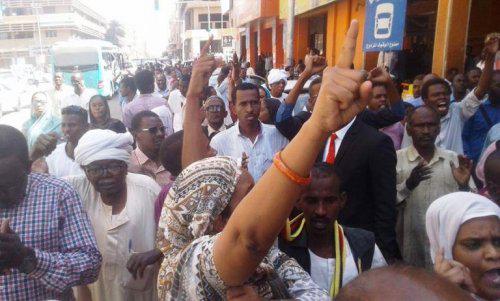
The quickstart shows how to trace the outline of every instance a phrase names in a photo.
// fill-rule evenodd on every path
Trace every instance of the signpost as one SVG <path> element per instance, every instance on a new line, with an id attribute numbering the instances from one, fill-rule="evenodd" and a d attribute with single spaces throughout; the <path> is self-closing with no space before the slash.
<path id="1" fill-rule="evenodd" d="M 403 44 L 403 38 L 405 26 L 407 0 L 366 0 L 366 12 L 364 32 L 363 50 L 366 52 L 402 50 Z"/>

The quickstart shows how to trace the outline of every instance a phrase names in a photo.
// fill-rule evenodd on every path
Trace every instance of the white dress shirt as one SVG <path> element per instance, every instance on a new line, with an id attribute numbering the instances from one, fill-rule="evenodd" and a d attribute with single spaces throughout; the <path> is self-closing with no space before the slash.
<path id="1" fill-rule="evenodd" d="M 442 148 L 453 151 L 459 154 L 463 154 L 462 130 L 465 122 L 476 113 L 481 102 L 476 96 L 473 90 L 465 96 L 465 98 L 460 102 L 456 102 L 450 103 L 449 111 L 447 115 L 441 118 L 440 122 L 441 124 L 441 130 L 435 142 L 436 146 Z M 405 129 L 401 147 L 404 148 L 412 145 L 412 140 Z"/>
<path id="2" fill-rule="evenodd" d="M 345 126 L 339 130 L 334 133 L 338 136 L 337 137 L 334 142 L 335 142 L 335 155 L 337 155 L 340 148 L 342 142 L 346 134 L 353 124 L 356 119 L 356 116 L 352 121 Z M 327 156 L 328 154 L 331 138 L 330 136 L 327 140 L 324 152 L 323 153 L 323 162 L 326 162 Z"/>
<path id="3" fill-rule="evenodd" d="M 48 168 L 49 174 L 59 178 L 85 174 L 78 163 L 77 163 L 66 154 L 65 148 L 67 143 L 62 143 L 57 145 L 54 151 L 50 155 L 45 158 Z"/>
<path id="4" fill-rule="evenodd" d="M 183 109 L 185 105 L 186 101 L 186 99 L 177 88 L 170 93 L 168 100 L 168 104 L 173 114 L 173 128 L 174 132 L 177 132 L 183 129 L 183 122 L 184 114 Z"/>
<path id="5" fill-rule="evenodd" d="M 254 142 L 242 134 L 239 127 L 239 121 L 235 125 L 228 129 L 219 133 L 212 138 L 210 145 L 216 150 L 218 155 L 223 156 L 229 156 L 237 158 L 241 158 L 243 153 L 246 153 L 248 157 L 248 170 L 253 177 L 256 183 L 260 178 L 271 165 L 274 155 L 285 147 L 289 142 L 274 126 L 260 123 L 261 129 L 260 133 L 257 137 Z"/>
<path id="6" fill-rule="evenodd" d="M 174 133 L 173 126 L 173 115 L 170 109 L 167 105 L 164 105 L 151 109 L 151 111 L 157 114 L 165 127 L 165 136 L 168 136 Z"/>
<path id="7" fill-rule="evenodd" d="M 62 108 L 72 105 L 80 106 L 81 107 L 88 111 L 89 109 L 89 104 L 90 98 L 99 94 L 96 90 L 88 88 L 85 88 L 82 93 L 81 95 L 77 95 L 74 91 L 63 100 L 62 104 Z"/>
<path id="8" fill-rule="evenodd" d="M 310 272 L 311 277 L 316 284 L 321 288 L 329 292 L 334 273 L 335 273 L 335 258 L 323 258 L 315 254 L 309 248 L 310 261 L 311 265 Z M 355 262 L 347 239 L 344 239 L 346 246 L 346 261 L 342 279 L 342 286 L 355 279 L 359 275 L 357 265 Z M 388 265 L 377 245 L 375 245 L 371 269 L 386 266 Z"/>

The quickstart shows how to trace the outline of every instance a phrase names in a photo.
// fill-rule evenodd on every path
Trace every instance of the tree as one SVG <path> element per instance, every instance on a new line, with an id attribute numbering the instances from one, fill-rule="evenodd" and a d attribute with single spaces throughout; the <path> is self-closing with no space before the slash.
<path id="1" fill-rule="evenodd" d="M 118 21 L 114 20 L 112 20 L 109 24 L 109 25 L 105 34 L 105 40 L 110 42 L 118 46 L 122 46 L 122 44 L 121 39 L 125 37 L 125 31 L 122 26 Z"/>

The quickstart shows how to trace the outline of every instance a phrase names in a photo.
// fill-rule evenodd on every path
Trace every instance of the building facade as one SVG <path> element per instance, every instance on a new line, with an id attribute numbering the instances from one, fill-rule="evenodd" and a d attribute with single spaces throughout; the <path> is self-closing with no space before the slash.
<path id="1" fill-rule="evenodd" d="M 211 51 L 213 53 L 222 54 L 226 59 L 230 58 L 235 50 L 236 42 L 234 38 L 238 30 L 233 27 L 228 14 L 222 13 L 221 6 L 219 0 L 185 0 L 173 2 L 176 4 L 176 13 L 177 17 L 170 21 L 170 34 L 169 51 L 172 56 L 178 56 L 182 54 L 178 59 L 185 61 L 192 60 L 198 56 L 203 45 L 208 40 L 210 35 L 214 36 Z"/>
<path id="2" fill-rule="evenodd" d="M 2 0 L 2 16 L 0 20 L 0 67 L 7 67 L 14 63 L 23 62 L 31 64 L 44 63 L 43 58 L 48 52 L 49 47 L 58 41 L 66 41 L 73 38 L 90 39 L 103 39 L 107 25 L 105 18 L 78 0 Z"/>

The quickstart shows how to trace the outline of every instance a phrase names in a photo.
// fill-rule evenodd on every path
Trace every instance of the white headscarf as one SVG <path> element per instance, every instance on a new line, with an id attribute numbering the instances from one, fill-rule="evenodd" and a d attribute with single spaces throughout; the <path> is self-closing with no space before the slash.
<path id="1" fill-rule="evenodd" d="M 468 192 L 456 192 L 445 195 L 439 198 L 430 205 L 426 213 L 426 230 L 429 241 L 432 261 L 434 262 L 436 252 L 443 247 L 444 251 L 444 258 L 448 260 L 453 260 L 452 249 L 456 239 L 460 226 L 467 221 L 476 218 L 491 216 L 496 216 L 500 218 L 500 208 L 490 200 L 480 195 Z"/>
<path id="2" fill-rule="evenodd" d="M 95 161 L 112 159 L 124 161 L 128 163 L 130 158 L 130 155 L 133 149 L 132 147 L 133 139 L 131 133 L 117 133 L 110 130 L 95 129 L 87 132 L 81 137 L 74 151 L 75 161 L 80 165 L 85 166 Z"/>
<path id="3" fill-rule="evenodd" d="M 286 86 L 288 75 L 286 71 L 281 69 L 271 69 L 269 72 L 267 79 L 268 79 L 268 84 L 271 85 L 276 83 L 280 81 L 280 80 L 284 80 Z"/>

